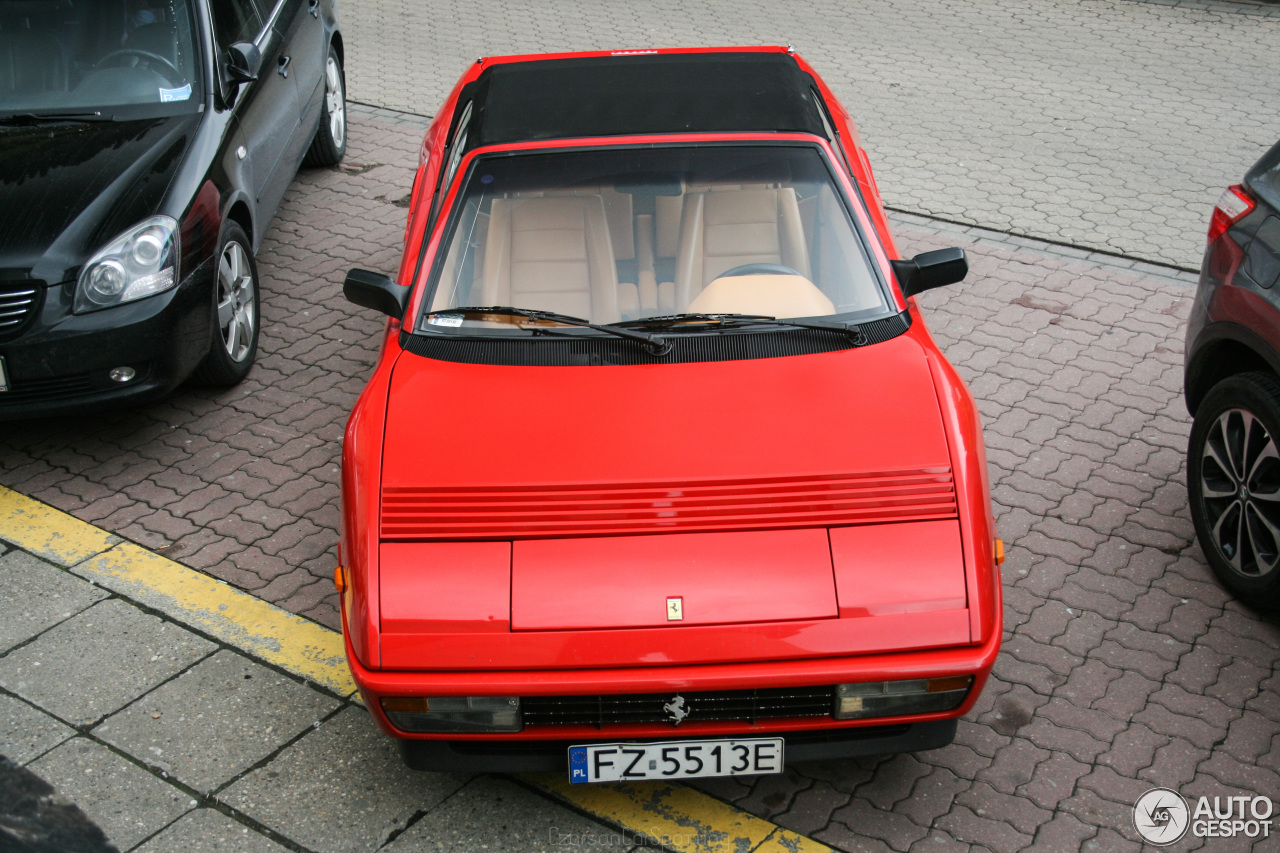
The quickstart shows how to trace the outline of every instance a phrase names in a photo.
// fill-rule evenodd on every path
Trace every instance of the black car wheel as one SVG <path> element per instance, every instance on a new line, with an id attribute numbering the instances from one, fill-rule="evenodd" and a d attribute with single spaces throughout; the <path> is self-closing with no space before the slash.
<path id="1" fill-rule="evenodd" d="M 1198 538 L 1209 564 L 1222 583 L 1242 601 L 1260 610 L 1280 610 L 1280 398 L 1280 385 L 1267 373 L 1249 373 L 1230 377 L 1212 388 L 1196 411 L 1188 449 L 1188 488 L 1191 512 Z"/>
<path id="2" fill-rule="evenodd" d="M 259 332 L 259 294 L 258 275 L 250 241 L 238 223 L 228 222 L 219 249 L 214 298 L 214 321 L 209 352 L 197 370 L 195 378 L 206 384 L 227 386 L 236 384 L 247 375 L 256 355 Z"/>
<path id="3" fill-rule="evenodd" d="M 325 68 L 321 122 L 303 162 L 309 166 L 331 166 L 337 164 L 345 154 L 346 138 L 345 79 L 341 62 L 334 48 L 330 46 Z"/>

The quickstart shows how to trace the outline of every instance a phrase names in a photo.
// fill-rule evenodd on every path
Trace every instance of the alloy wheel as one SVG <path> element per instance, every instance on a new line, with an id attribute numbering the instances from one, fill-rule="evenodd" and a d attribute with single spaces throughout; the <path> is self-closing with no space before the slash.
<path id="1" fill-rule="evenodd" d="M 1271 574 L 1280 562 L 1280 458 L 1275 439 L 1260 420 L 1246 409 L 1234 408 L 1222 412 L 1210 428 L 1203 449 L 1200 470 L 1200 488 L 1212 541 L 1232 569 L 1243 577 L 1257 578 Z"/>
<path id="2" fill-rule="evenodd" d="M 335 147 L 341 149 L 344 143 L 345 127 L 345 104 L 341 72 L 338 63 L 334 57 L 330 56 L 327 61 L 325 73 L 325 87 L 326 113 L 328 117 L 330 136 Z"/>
<path id="3" fill-rule="evenodd" d="M 254 277 L 246 250 L 238 242 L 232 241 L 225 246 L 220 259 L 218 271 L 218 301 L 217 306 L 218 322 L 224 348 L 232 361 L 241 362 L 247 357 L 252 349 L 256 322 L 255 287 Z"/>

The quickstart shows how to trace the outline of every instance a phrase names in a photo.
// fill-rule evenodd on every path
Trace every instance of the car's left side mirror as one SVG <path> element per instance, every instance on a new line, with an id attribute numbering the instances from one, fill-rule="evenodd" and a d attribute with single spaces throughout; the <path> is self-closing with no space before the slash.
<path id="1" fill-rule="evenodd" d="M 948 248 L 918 254 L 910 260 L 892 260 L 891 264 L 903 292 L 904 298 L 908 298 L 924 291 L 963 280 L 968 271 L 967 260 L 964 250 L 960 248 Z"/>
<path id="2" fill-rule="evenodd" d="M 347 300 L 361 307 L 370 308 L 397 319 L 402 318 L 408 305 L 410 288 L 399 285 L 390 277 L 374 272 L 358 269 L 351 269 L 344 282 L 343 293 Z"/>
<path id="3" fill-rule="evenodd" d="M 262 61 L 260 49 L 253 42 L 238 42 L 233 44 L 227 49 L 225 67 L 227 77 L 234 84 L 251 82 L 257 79 L 261 68 Z"/>

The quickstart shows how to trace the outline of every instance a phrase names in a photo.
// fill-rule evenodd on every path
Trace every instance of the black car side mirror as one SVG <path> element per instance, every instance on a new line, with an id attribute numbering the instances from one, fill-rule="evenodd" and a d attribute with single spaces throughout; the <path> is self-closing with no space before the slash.
<path id="1" fill-rule="evenodd" d="M 230 81 L 235 84 L 251 82 L 258 79 L 262 61 L 261 54 L 257 46 L 250 42 L 238 42 L 231 45 L 227 50 L 225 67 L 226 73 Z"/>
<path id="2" fill-rule="evenodd" d="M 390 277 L 377 273 L 360 269 L 351 269 L 344 282 L 343 293 L 347 300 L 361 307 L 373 309 L 399 320 L 404 315 L 409 300 L 410 288 L 399 285 Z"/>
<path id="3" fill-rule="evenodd" d="M 894 260 L 890 261 L 905 298 L 910 297 L 924 291 L 963 280 L 968 271 L 967 260 L 964 250 L 960 248 L 948 248 L 919 254 L 910 260 Z"/>

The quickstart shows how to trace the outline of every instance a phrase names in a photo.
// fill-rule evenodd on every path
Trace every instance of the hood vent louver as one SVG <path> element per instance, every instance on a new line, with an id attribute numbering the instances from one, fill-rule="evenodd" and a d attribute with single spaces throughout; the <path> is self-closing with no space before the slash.
<path id="1" fill-rule="evenodd" d="M 804 528 L 954 518 L 957 514 L 955 487 L 949 466 L 910 470 L 814 477 L 770 478 L 695 482 L 546 486 L 522 485 L 466 488 L 386 487 L 382 493 L 381 539 L 403 541 L 563 537 L 676 532 Z"/>

